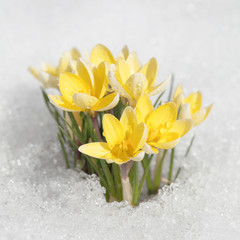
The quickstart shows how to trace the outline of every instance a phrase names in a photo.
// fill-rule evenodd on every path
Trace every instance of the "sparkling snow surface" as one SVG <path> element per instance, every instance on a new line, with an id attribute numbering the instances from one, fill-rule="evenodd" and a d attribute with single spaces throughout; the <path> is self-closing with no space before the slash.
<path id="1" fill-rule="evenodd" d="M 240 1 L 199 1 L 148 1 L 79 1 L 75 0 L 61 1 L 57 0 L 51 1 L 5 1 L 0 2 L 0 174 L 0 239 L 67 239 L 196 239 L 240 239 L 240 140 L 239 136 L 240 116 L 240 24 Z M 174 72 L 176 83 L 183 82 L 186 94 L 199 89 L 203 94 L 203 107 L 214 102 L 214 107 L 207 121 L 193 131 L 198 135 L 187 160 L 182 157 L 192 134 L 186 137 L 178 147 L 176 165 L 182 164 L 184 168 L 177 183 L 159 192 L 157 196 L 133 209 L 125 203 L 106 203 L 103 194 L 104 190 L 95 178 L 70 170 L 66 170 L 56 136 L 56 127 L 43 102 L 38 83 L 26 70 L 29 65 L 40 66 L 41 62 L 57 63 L 62 52 L 76 46 L 82 51 L 90 49 L 98 42 L 105 44 L 116 54 L 124 44 L 137 51 L 143 63 L 153 56 L 159 60 L 159 80 L 164 80 L 170 72 Z"/>

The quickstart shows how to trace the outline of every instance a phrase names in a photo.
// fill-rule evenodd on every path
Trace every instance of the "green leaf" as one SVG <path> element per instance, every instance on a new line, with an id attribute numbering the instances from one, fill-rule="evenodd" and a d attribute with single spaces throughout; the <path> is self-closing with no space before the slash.
<path id="1" fill-rule="evenodd" d="M 174 178 L 174 181 L 177 179 L 181 171 L 181 167 L 179 167 L 176 174 Z"/>
<path id="2" fill-rule="evenodd" d="M 122 201 L 123 198 L 122 193 L 122 188 L 121 177 L 120 170 L 119 166 L 115 163 L 112 163 L 112 170 L 114 181 L 116 188 L 116 196 L 118 200 L 118 201 Z"/>
<path id="3" fill-rule="evenodd" d="M 170 185 L 172 181 L 172 173 L 173 169 L 174 159 L 175 148 L 174 147 L 171 151 L 170 166 L 168 178 L 169 183 L 167 184 Z"/>
<path id="4" fill-rule="evenodd" d="M 174 80 L 174 75 L 172 75 L 170 87 L 168 99 L 169 102 L 171 99 L 173 90 Z"/>
<path id="5" fill-rule="evenodd" d="M 100 161 L 99 159 L 101 165 L 107 181 L 108 186 L 112 196 L 116 196 L 116 192 L 115 190 L 113 178 L 111 172 L 110 173 L 109 167 L 105 160 L 100 159 Z"/>
<path id="6" fill-rule="evenodd" d="M 60 133 L 58 132 L 57 131 L 58 137 L 58 139 L 62 149 L 66 164 L 67 168 L 70 168 L 70 166 L 67 154 L 64 146 L 62 137 Z"/>
<path id="7" fill-rule="evenodd" d="M 157 168 L 156 173 L 155 180 L 154 178 L 154 183 L 153 192 L 156 192 L 158 189 L 161 182 L 162 171 L 163 167 L 164 160 L 166 156 L 167 152 L 167 150 L 164 150 L 163 154 L 160 160 L 160 162 Z"/>
<path id="8" fill-rule="evenodd" d="M 151 194 L 153 193 L 153 189 L 151 177 L 150 178 L 151 174 L 150 169 L 147 171 L 148 160 L 146 154 L 145 156 L 141 162 L 144 170 L 145 173 L 146 171 L 146 182 L 148 190 L 148 193 Z"/>
<path id="9" fill-rule="evenodd" d="M 139 189 L 138 186 L 138 171 L 139 173 L 138 166 L 138 162 L 135 161 L 133 167 L 134 174 L 133 175 L 133 182 L 132 186 L 133 192 L 133 197 L 132 204 L 136 206 L 138 203 L 139 196 L 138 189 Z"/>
<path id="10" fill-rule="evenodd" d="M 186 152 L 184 156 L 185 157 L 187 157 L 190 151 L 194 141 L 195 137 L 195 135 L 193 135 L 193 136 L 188 147 Z"/>
<path id="11" fill-rule="evenodd" d="M 75 134 L 79 139 L 82 143 L 83 141 L 83 139 L 82 134 L 76 121 L 74 117 L 72 112 L 68 112 L 68 114 L 72 123 L 72 131 L 74 128 Z"/>
<path id="12" fill-rule="evenodd" d="M 149 172 L 150 166 L 153 156 L 153 153 L 148 159 L 146 166 L 145 165 L 144 173 L 140 182 L 138 190 L 139 195 L 138 197 L 139 199 L 142 189 L 143 185 Z"/>
<path id="13" fill-rule="evenodd" d="M 159 101 L 163 95 L 166 91 L 165 89 L 158 97 L 154 104 L 154 108 L 155 108 L 161 104 L 158 104 Z"/>

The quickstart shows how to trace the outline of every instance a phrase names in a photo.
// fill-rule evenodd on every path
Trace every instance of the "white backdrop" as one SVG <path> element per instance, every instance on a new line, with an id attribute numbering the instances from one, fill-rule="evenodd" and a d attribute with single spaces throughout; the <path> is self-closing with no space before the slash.
<path id="1" fill-rule="evenodd" d="M 239 145 L 240 103 L 240 45 L 240 5 L 239 1 L 214 0 L 210 1 L 197 0 L 169 1 L 79 1 L 75 0 L 61 1 L 41 0 L 4 1 L 0 0 L 0 159 L 0 239 L 147 239 L 238 239 L 240 234 L 240 194 L 239 190 L 240 176 Z M 137 51 L 143 63 L 154 55 L 159 63 L 159 81 L 164 80 L 168 74 L 174 72 L 176 83 L 182 82 L 187 94 L 198 89 L 202 91 L 204 105 L 215 103 L 213 110 L 206 122 L 196 129 L 197 138 L 192 151 L 188 159 L 180 160 L 185 144 L 180 146 L 178 164 L 183 164 L 184 169 L 178 183 L 172 189 L 161 192 L 154 199 L 143 203 L 136 209 L 132 209 L 124 204 L 106 204 L 100 186 L 94 178 L 85 179 L 84 175 L 65 170 L 64 164 L 56 137 L 56 127 L 45 107 L 39 89 L 39 85 L 27 71 L 29 65 L 39 66 L 44 61 L 55 64 L 62 53 L 75 45 L 81 50 L 90 49 L 97 43 L 104 43 L 116 55 L 124 44 L 128 44 L 130 49 Z"/>

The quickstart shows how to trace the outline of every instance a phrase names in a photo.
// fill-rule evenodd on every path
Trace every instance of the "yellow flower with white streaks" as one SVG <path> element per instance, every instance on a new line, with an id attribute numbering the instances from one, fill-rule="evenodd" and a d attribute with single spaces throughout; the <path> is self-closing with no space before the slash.
<path id="1" fill-rule="evenodd" d="M 158 150 L 155 148 L 166 149 L 170 149 L 175 147 L 183 136 L 191 129 L 193 125 L 193 121 L 190 119 L 185 119 L 177 120 L 177 108 L 176 104 L 171 102 L 164 104 L 160 106 L 155 110 L 151 101 L 146 94 L 140 97 L 137 103 L 136 107 L 136 111 L 138 122 L 143 122 L 146 124 L 148 131 L 148 137 L 146 143 L 144 147 L 144 151 L 149 154 L 158 153 Z"/>
<path id="2" fill-rule="evenodd" d="M 121 117 L 120 122 L 117 118 L 110 114 L 105 114 L 103 118 L 103 134 L 105 137 L 107 142 L 96 142 L 85 144 L 79 147 L 79 151 L 83 153 L 96 158 L 105 159 L 109 163 L 114 162 L 118 164 L 122 164 L 127 162 L 131 160 L 136 161 L 141 161 L 143 158 L 145 153 L 142 149 L 147 139 L 147 130 L 145 124 L 143 123 L 138 124 L 135 111 L 130 107 L 126 107 Z"/>
<path id="3" fill-rule="evenodd" d="M 155 95 L 163 91 L 167 86 L 171 78 L 171 75 L 163 82 L 157 85 L 155 83 L 158 71 L 158 64 L 156 58 L 151 58 L 143 67 L 141 64 L 135 51 L 129 53 L 128 48 L 125 46 L 120 53 L 119 57 L 115 64 L 115 70 L 110 70 L 109 74 L 109 78 L 110 84 L 113 90 L 117 92 L 122 96 L 128 99 L 131 106 L 135 107 L 136 103 L 141 95 L 145 93 L 149 96 Z"/>
<path id="4" fill-rule="evenodd" d="M 59 81 L 59 89 L 62 95 L 49 95 L 50 101 L 57 107 L 63 110 L 68 111 L 85 111 L 89 110 L 94 111 L 105 111 L 111 109 L 116 106 L 119 100 L 119 96 L 117 93 L 113 93 L 106 95 L 107 91 L 108 84 L 108 80 L 106 67 L 106 63 L 104 62 L 95 67 L 91 70 L 88 66 L 82 59 L 78 59 L 76 66 L 76 74 L 71 73 L 67 72 L 60 74 Z"/>
<path id="5" fill-rule="evenodd" d="M 173 102 L 175 102 L 176 103 L 178 108 L 180 108 L 179 111 L 179 119 L 189 118 L 193 118 L 192 119 L 194 123 L 194 126 L 196 126 L 203 122 L 207 117 L 211 110 L 213 106 L 213 104 L 203 108 L 201 108 L 202 102 L 202 96 L 201 92 L 195 92 L 191 94 L 186 98 L 185 99 L 181 83 L 179 84 L 176 89 L 173 98 Z"/>
<path id="6" fill-rule="evenodd" d="M 61 73 L 66 72 L 72 72 L 72 68 L 70 66 L 70 62 L 73 58 L 73 60 L 77 60 L 81 55 L 79 51 L 75 48 L 71 49 L 73 50 L 63 53 L 63 54 L 59 61 L 58 66 L 56 67 L 52 65 L 44 63 L 41 67 L 41 70 L 38 70 L 30 65 L 29 70 L 35 78 L 37 78 L 42 84 L 44 88 L 57 88 L 58 90 L 58 78 Z"/>

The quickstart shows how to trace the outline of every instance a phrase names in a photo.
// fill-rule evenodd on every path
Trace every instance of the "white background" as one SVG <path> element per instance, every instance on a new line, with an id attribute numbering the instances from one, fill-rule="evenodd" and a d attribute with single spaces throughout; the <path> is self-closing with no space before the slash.
<path id="1" fill-rule="evenodd" d="M 79 1 L 75 0 L 63 1 L 26 1 L 6 1 L 0 0 L 0 164 L 0 239 L 192 239 L 239 239 L 240 231 L 240 195 L 239 188 L 240 178 L 239 139 L 240 95 L 240 5 L 239 1 L 209 1 L 191 0 L 176 1 Z M 159 81 L 164 80 L 169 73 L 174 73 L 176 83 L 182 82 L 186 93 L 198 90 L 203 92 L 203 106 L 215 102 L 214 107 L 208 119 L 194 131 L 198 136 L 188 159 L 181 158 L 189 138 L 179 148 L 178 164 L 182 164 L 184 168 L 177 185 L 171 190 L 160 192 L 158 196 L 134 209 L 123 204 L 106 204 L 97 180 L 91 179 L 86 180 L 84 175 L 66 171 L 57 142 L 56 133 L 56 125 L 45 108 L 41 95 L 38 82 L 26 71 L 29 65 L 39 66 L 42 61 L 56 64 L 61 53 L 75 46 L 83 52 L 98 43 L 104 43 L 116 55 L 125 43 L 132 50 L 137 51 L 143 63 L 153 56 L 157 58 L 159 65 Z"/>

